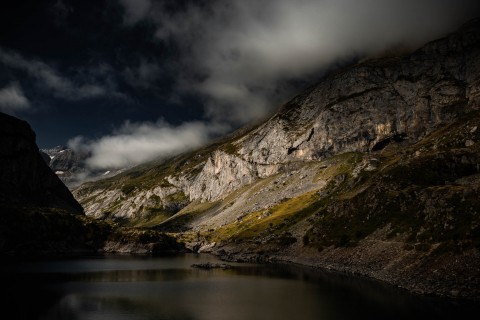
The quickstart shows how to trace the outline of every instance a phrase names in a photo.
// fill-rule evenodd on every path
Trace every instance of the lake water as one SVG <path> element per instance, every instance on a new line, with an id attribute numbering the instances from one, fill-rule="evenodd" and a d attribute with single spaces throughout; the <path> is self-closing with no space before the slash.
<path id="1" fill-rule="evenodd" d="M 102 319 L 146 319 L 150 320 L 171 319 L 247 319 L 314 319 L 318 320 L 347 319 L 472 319 L 469 315 L 480 314 L 479 304 L 462 303 L 415 296 L 398 289 L 370 280 L 323 272 L 314 269 L 291 266 L 269 265 L 235 264 L 233 269 L 215 269 L 207 270 L 191 268 L 193 263 L 220 262 L 210 255 L 187 254 L 177 256 L 153 257 L 116 256 L 61 259 L 57 260 L 2 262 L 0 273 L 3 279 L 1 288 L 2 294 L 0 306 L 4 315 L 1 319 Z"/>

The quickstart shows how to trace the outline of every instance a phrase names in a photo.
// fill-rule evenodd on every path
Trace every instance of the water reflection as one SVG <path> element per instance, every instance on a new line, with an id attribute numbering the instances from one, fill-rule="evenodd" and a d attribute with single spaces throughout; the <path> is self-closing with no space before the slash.
<path id="1" fill-rule="evenodd" d="M 4 278 L 2 307 L 7 314 L 11 311 L 16 314 L 15 319 L 218 319 L 414 319 L 422 318 L 461 319 L 480 311 L 479 304 L 453 303 L 444 300 L 421 298 L 410 295 L 403 291 L 369 280 L 321 272 L 312 269 L 293 266 L 237 265 L 232 269 L 218 269 L 206 270 L 190 268 L 192 263 L 218 262 L 214 257 L 206 255 L 185 255 L 179 256 L 155 258 L 115 257 L 103 257 L 30 262 L 32 261 L 3 263 L 0 274 Z"/>

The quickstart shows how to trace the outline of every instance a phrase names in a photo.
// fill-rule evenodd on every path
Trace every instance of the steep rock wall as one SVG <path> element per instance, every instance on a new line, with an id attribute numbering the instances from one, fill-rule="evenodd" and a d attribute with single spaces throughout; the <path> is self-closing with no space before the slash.
<path id="1" fill-rule="evenodd" d="M 407 139 L 414 142 L 440 126 L 479 106 L 480 75 L 480 28 L 478 23 L 473 23 L 446 38 L 428 44 L 411 55 L 399 58 L 389 58 L 365 62 L 331 75 L 306 92 L 296 97 L 288 103 L 271 119 L 258 129 L 242 139 L 239 152 L 245 160 L 260 164 L 275 164 L 298 160 L 319 159 L 343 152 L 354 151 L 366 152 L 379 147 L 389 139 Z"/>

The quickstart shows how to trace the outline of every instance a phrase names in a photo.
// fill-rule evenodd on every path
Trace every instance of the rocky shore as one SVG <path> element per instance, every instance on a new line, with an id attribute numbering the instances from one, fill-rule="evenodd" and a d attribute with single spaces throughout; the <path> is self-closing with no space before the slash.
<path id="1" fill-rule="evenodd" d="M 284 263 L 292 263 L 330 271 L 371 278 L 409 291 L 416 294 L 437 296 L 465 300 L 480 301 L 480 267 L 477 262 L 480 258 L 480 252 L 476 249 L 468 250 L 461 253 L 447 253 L 440 256 L 435 253 L 435 246 L 425 251 L 405 250 L 402 243 L 374 241 L 366 241 L 353 248 L 332 248 L 319 252 L 313 249 L 292 248 L 287 250 L 276 250 L 269 252 L 257 252 L 236 246 L 224 246 L 210 252 L 226 262 Z"/>

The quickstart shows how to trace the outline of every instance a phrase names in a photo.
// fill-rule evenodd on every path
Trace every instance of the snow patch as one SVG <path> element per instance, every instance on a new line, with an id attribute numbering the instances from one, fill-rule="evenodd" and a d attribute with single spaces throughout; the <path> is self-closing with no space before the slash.
<path id="1" fill-rule="evenodd" d="M 106 171 L 103 175 L 106 175 L 110 173 L 110 171 Z"/>
<path id="2" fill-rule="evenodd" d="M 63 175 L 64 173 L 64 171 L 56 171 L 55 174 L 59 175 Z"/>

